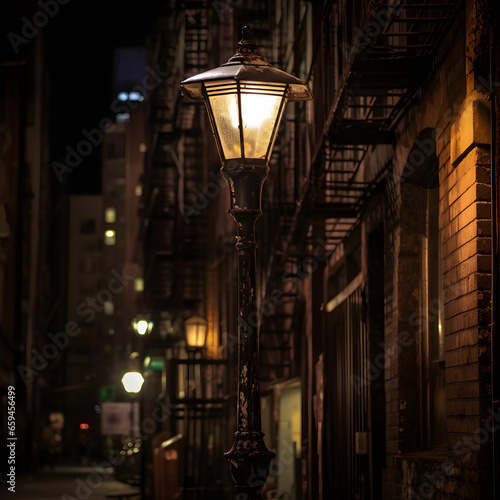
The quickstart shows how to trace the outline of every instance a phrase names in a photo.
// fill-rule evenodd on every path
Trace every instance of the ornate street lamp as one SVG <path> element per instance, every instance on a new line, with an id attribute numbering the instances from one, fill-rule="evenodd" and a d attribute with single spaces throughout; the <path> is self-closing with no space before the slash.
<path id="1" fill-rule="evenodd" d="M 252 29 L 244 26 L 242 39 L 238 44 L 236 54 L 220 67 L 186 79 L 180 85 L 183 95 L 192 100 L 205 102 L 222 164 L 221 170 L 229 186 L 231 202 L 231 214 L 237 224 L 239 308 L 238 337 L 239 352 L 238 417 L 237 430 L 232 448 L 225 455 L 230 463 L 232 475 L 241 498 L 261 499 L 263 487 L 269 474 L 269 466 L 274 454 L 267 449 L 261 429 L 258 341 L 257 325 L 250 326 L 251 318 L 257 318 L 255 222 L 262 213 L 261 206 L 262 188 L 269 170 L 269 161 L 285 106 L 287 101 L 301 101 L 311 99 L 312 93 L 304 82 L 270 65 L 266 59 L 257 53 L 257 45 L 252 41 Z"/>
<path id="2" fill-rule="evenodd" d="M 151 332 L 153 327 L 154 326 L 152 321 L 148 321 L 145 316 L 138 316 L 132 320 L 132 325 L 135 331 L 141 336 Z"/>
<path id="3" fill-rule="evenodd" d="M 141 373 L 137 372 L 126 372 L 123 376 L 121 381 L 125 389 L 128 393 L 132 393 L 136 394 L 140 392 L 143 384 L 144 383 L 144 379 Z"/>
<path id="4" fill-rule="evenodd" d="M 131 371 L 124 374 L 121 380 L 125 390 L 132 396 L 131 409 L 131 437 L 132 437 L 134 426 L 134 400 L 136 395 L 140 393 L 139 406 L 139 420 L 141 421 L 143 417 L 143 394 L 141 390 L 144 382 L 144 378 L 140 372 L 135 371 Z M 140 484 L 141 492 L 141 500 L 146 500 L 145 489 L 145 454 L 142 442 L 141 447 L 141 456 L 140 460 L 141 474 Z M 134 357 L 130 359 L 136 359 L 136 355 Z"/>
<path id="5" fill-rule="evenodd" d="M 191 317 L 184 322 L 186 333 L 186 342 L 188 347 L 194 349 L 199 349 L 205 347 L 208 324 L 207 320 L 200 316 L 196 315 Z"/>

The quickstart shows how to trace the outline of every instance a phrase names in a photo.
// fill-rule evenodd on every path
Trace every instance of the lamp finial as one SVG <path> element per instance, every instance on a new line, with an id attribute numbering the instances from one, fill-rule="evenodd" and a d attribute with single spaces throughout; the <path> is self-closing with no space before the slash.
<path id="1" fill-rule="evenodd" d="M 249 26 L 244 26 L 242 29 L 242 39 L 238 42 L 237 47 L 237 54 L 247 55 L 256 54 L 257 52 L 257 44 L 253 40 L 253 29 Z"/>
<path id="2" fill-rule="evenodd" d="M 242 32 L 243 40 L 247 40 L 252 41 L 253 39 L 253 29 L 249 26 L 245 26 L 242 28 Z"/>

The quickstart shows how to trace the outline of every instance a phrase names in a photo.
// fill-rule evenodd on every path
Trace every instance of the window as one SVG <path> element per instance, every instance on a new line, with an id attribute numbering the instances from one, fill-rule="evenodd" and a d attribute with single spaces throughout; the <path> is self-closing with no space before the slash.
<path id="1" fill-rule="evenodd" d="M 411 311 L 407 326 L 414 336 L 416 349 L 414 353 L 408 346 L 409 359 L 415 359 L 415 366 L 407 360 L 403 369 L 406 378 L 399 388 L 411 409 L 406 418 L 415 418 L 415 424 L 420 426 L 420 437 L 407 435 L 407 452 L 440 448 L 447 444 L 447 406 L 445 373 L 443 279 L 441 237 L 439 226 L 439 164 L 435 148 L 434 129 L 424 129 L 419 135 L 410 151 L 401 182 L 401 209 L 402 229 L 400 242 L 402 249 L 399 257 L 401 269 L 401 281 L 398 287 L 405 299 L 399 306 L 405 317 L 407 311 Z"/>
<path id="2" fill-rule="evenodd" d="M 439 226 L 439 186 L 432 186 L 427 189 L 427 210 L 426 233 L 423 240 L 423 273 L 424 281 L 422 289 L 426 317 L 424 321 L 424 328 L 422 342 L 423 363 L 422 370 L 422 380 L 426 421 L 424 423 L 426 430 L 427 446 L 432 447 L 446 445 L 446 404 L 445 381 L 444 325 L 442 271 L 441 260 L 442 262 Z"/>
<path id="3" fill-rule="evenodd" d="M 107 144 L 107 152 L 106 157 L 109 159 L 115 158 L 116 156 L 116 151 L 115 144 L 111 142 Z"/>
<path id="4" fill-rule="evenodd" d="M 116 122 L 120 124 L 120 123 L 124 123 L 130 119 L 130 114 L 128 113 L 118 113 L 116 116 Z"/>
<path id="5" fill-rule="evenodd" d="M 80 233 L 83 234 L 94 234 L 96 229 L 95 228 L 95 219 L 82 219 L 80 225 Z"/>
<path id="6" fill-rule="evenodd" d="M 112 223 L 116 222 L 116 211 L 114 207 L 109 207 L 105 209 L 105 222 L 108 223 Z"/>
<path id="7" fill-rule="evenodd" d="M 79 267 L 80 273 L 85 274 L 94 273 L 96 270 L 96 263 L 94 258 L 87 256 L 81 256 L 79 260 Z"/>
<path id="8" fill-rule="evenodd" d="M 105 301 L 103 305 L 104 307 L 104 314 L 109 316 L 114 314 L 114 306 L 113 302 L 109 301 Z"/>
<path id="9" fill-rule="evenodd" d="M 144 282 L 142 278 L 135 278 L 134 283 L 134 290 L 140 292 L 144 291 Z"/>
<path id="10" fill-rule="evenodd" d="M 82 294 L 94 294 L 98 288 L 98 283 L 96 277 L 89 274 L 81 274 L 79 277 L 79 292 Z"/>
<path id="11" fill-rule="evenodd" d="M 105 245 L 111 246 L 116 244 L 116 234 L 114 230 L 106 230 L 105 233 L 104 241 Z"/>

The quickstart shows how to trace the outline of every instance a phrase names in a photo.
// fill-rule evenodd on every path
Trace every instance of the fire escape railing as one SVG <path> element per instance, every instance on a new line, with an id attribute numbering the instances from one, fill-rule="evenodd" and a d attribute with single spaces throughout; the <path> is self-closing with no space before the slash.
<path id="1" fill-rule="evenodd" d="M 356 226 L 369 200 L 382 187 L 390 160 L 397 124 L 413 101 L 418 90 L 445 55 L 442 42 L 452 29 L 458 29 L 457 17 L 462 0 L 414 0 L 377 2 L 344 0 L 337 2 L 327 2 L 320 18 L 321 29 L 314 29 L 314 55 L 309 74 L 314 76 L 314 124 L 301 128 L 307 121 L 306 106 L 296 106 L 293 118 L 289 121 L 276 146 L 280 174 L 270 174 L 273 191 L 269 195 L 267 205 L 263 224 L 268 234 L 266 255 L 273 255 L 268 263 L 266 277 L 269 294 L 276 287 L 284 289 L 283 273 L 317 250 L 319 236 L 324 243 L 324 250 L 331 255 Z M 297 321 L 289 318 L 283 323 L 271 317 L 264 317 L 261 347 L 265 358 L 267 350 L 293 344 L 293 325 Z M 369 164 L 366 160 L 376 148 L 387 148 L 383 156 L 389 159 L 378 165 Z M 289 358 L 285 357 L 274 356 L 276 367 Z M 303 44 L 294 44 L 294 50 L 299 53 Z M 316 137 L 310 137 L 307 132 L 316 129 Z M 306 163 L 312 165 L 309 170 L 303 167 Z M 299 61 L 301 54 L 294 54 Z"/>

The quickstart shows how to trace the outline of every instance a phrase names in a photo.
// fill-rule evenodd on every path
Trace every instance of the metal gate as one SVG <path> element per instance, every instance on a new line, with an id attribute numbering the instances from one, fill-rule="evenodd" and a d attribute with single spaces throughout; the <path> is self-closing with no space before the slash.
<path id="1" fill-rule="evenodd" d="M 323 498 L 334 498 L 338 500 L 368 500 L 370 496 L 369 457 L 369 398 L 367 380 L 368 358 L 369 360 L 366 321 L 364 316 L 363 297 L 361 285 L 338 302 L 326 316 L 325 348 L 324 444 L 323 459 Z"/>

